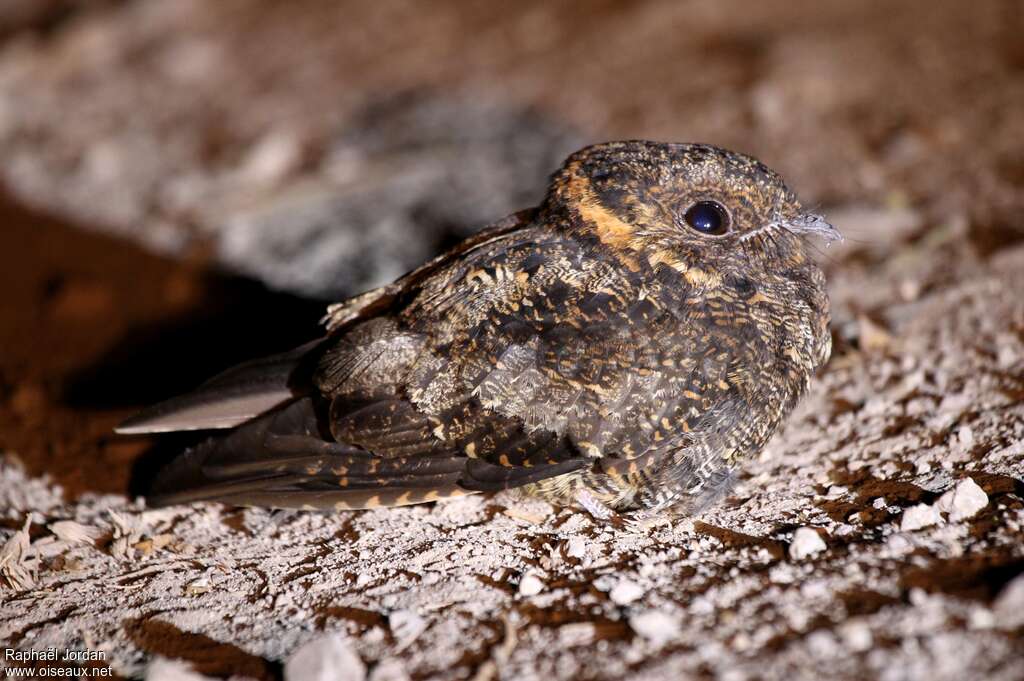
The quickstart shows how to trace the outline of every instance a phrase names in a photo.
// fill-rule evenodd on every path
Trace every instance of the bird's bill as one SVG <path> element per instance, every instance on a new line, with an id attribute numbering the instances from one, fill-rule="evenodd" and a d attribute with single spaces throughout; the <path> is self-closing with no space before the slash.
<path id="1" fill-rule="evenodd" d="M 803 213 L 785 222 L 785 227 L 793 233 L 823 237 L 828 243 L 835 241 L 843 241 L 844 237 L 836 228 L 821 216 L 813 213 Z"/>

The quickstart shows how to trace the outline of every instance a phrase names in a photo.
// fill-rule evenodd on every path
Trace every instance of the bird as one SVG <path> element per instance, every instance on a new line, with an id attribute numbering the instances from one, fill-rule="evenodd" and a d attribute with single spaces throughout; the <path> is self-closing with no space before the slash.
<path id="1" fill-rule="evenodd" d="M 155 506 L 211 500 L 239 506 L 339 510 L 391 507 L 507 490 L 607 520 L 629 513 L 698 516 L 728 494 L 744 461 L 758 454 L 808 389 L 813 376 L 831 355 L 830 314 L 824 273 L 814 256 L 813 239 L 838 240 L 841 234 L 820 215 L 806 210 L 778 174 L 750 156 L 710 145 L 636 140 L 596 144 L 574 152 L 554 174 L 541 205 L 506 216 L 396 281 L 327 307 L 324 335 L 292 351 L 236 366 L 189 393 L 149 407 L 117 428 L 123 435 L 209 429 L 209 438 L 178 456 L 158 473 L 147 501 Z"/>

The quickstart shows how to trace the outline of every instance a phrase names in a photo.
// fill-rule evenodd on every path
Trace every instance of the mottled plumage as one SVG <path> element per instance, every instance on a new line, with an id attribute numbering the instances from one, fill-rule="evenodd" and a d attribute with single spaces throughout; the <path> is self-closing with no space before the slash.
<path id="1" fill-rule="evenodd" d="M 804 212 L 778 175 L 750 157 L 703 145 L 624 142 L 592 146 L 574 154 L 554 177 L 543 205 L 506 218 L 398 281 L 328 308 L 326 338 L 294 352 L 235 369 L 191 395 L 159 405 L 123 426 L 125 433 L 212 427 L 234 428 L 187 453 L 161 475 L 154 498 L 161 503 L 205 499 L 286 507 L 355 508 L 413 503 L 472 492 L 517 488 L 562 504 L 580 504 L 599 516 L 614 510 L 675 508 L 693 514 L 723 494 L 738 463 L 759 451 L 807 388 L 811 375 L 829 356 L 828 306 L 823 274 L 808 255 L 804 241 L 811 234 L 838 236 L 825 221 Z"/>

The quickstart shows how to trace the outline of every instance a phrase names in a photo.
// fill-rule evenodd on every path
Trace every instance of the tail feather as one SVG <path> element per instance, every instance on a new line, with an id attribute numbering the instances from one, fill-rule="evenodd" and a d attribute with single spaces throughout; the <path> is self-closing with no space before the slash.
<path id="1" fill-rule="evenodd" d="M 209 380 L 193 392 L 161 402 L 128 419 L 116 428 L 116 432 L 123 434 L 140 434 L 195 430 L 232 428 L 308 392 L 308 377 L 310 364 L 318 354 L 316 350 L 323 340 L 317 340 L 285 353 L 262 358 L 236 366 Z"/>

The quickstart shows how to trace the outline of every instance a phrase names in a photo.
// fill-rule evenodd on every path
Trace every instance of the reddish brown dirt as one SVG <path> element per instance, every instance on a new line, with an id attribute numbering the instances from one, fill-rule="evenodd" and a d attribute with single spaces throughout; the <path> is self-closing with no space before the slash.
<path id="1" fill-rule="evenodd" d="M 0 276 L 0 289 L 6 293 L 0 333 L 0 451 L 15 452 L 34 475 L 49 474 L 73 498 L 85 491 L 120 493 L 139 490 L 132 482 L 133 468 L 150 441 L 113 436 L 112 427 L 138 407 L 190 387 L 241 357 L 284 348 L 315 334 L 320 305 L 269 292 L 254 283 L 221 276 L 204 269 L 201 254 L 182 263 L 160 258 L 116 239 L 72 227 L 4 200 L 0 205 L 0 252 L 7 254 Z"/>

